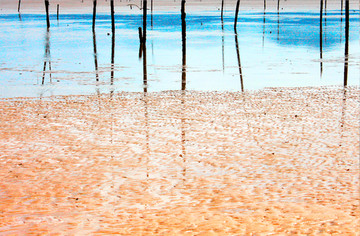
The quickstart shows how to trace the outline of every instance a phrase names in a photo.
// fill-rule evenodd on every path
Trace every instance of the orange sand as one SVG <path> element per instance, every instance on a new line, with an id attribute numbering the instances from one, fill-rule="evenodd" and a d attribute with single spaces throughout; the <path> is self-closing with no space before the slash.
<path id="1" fill-rule="evenodd" d="M 359 223 L 359 88 L 352 87 L 346 90 L 336 87 L 322 88 L 267 89 L 255 92 L 237 93 L 191 92 L 167 92 L 146 94 L 138 93 L 123 93 L 108 95 L 53 97 L 40 99 L 7 99 L 0 102 L 0 235 L 48 234 L 61 235 L 105 235 L 113 233 L 124 235 L 324 235 L 358 235 Z"/>

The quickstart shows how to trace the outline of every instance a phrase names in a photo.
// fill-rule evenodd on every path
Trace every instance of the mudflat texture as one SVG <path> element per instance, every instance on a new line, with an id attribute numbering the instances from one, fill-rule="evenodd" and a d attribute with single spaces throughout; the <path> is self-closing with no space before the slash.
<path id="1" fill-rule="evenodd" d="M 248 235 L 252 233 L 284 235 L 306 234 L 311 235 L 358 235 L 359 224 L 359 88 L 322 87 L 318 88 L 266 89 L 254 92 L 237 93 L 203 92 L 119 93 L 104 95 L 6 99 L 0 101 L 0 235 L 47 234 L 67 234 L 74 235 L 115 233 L 125 235 Z"/>

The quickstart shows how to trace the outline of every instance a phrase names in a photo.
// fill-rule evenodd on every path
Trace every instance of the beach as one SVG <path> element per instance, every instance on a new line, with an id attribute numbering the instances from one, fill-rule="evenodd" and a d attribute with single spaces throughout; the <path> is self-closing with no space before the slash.
<path id="1" fill-rule="evenodd" d="M 0 103 L 1 118 L 0 145 L 1 154 L 0 187 L 0 235 L 15 235 L 31 233 L 42 234 L 72 234 L 77 235 L 100 234 L 143 235 L 326 235 L 358 235 L 359 221 L 359 87 L 323 87 L 309 88 L 271 88 L 243 93 L 166 91 L 157 93 L 120 93 L 83 96 L 63 96 L 40 98 L 3 99 Z"/>
<path id="2" fill-rule="evenodd" d="M 360 235 L 360 142 L 360 89 L 358 84 L 360 57 L 358 39 L 358 1 L 351 1 L 349 18 L 340 9 L 340 1 L 328 0 L 323 10 L 319 11 L 319 1 L 275 1 L 249 0 L 241 1 L 238 26 L 234 27 L 235 0 L 225 1 L 224 16 L 220 17 L 221 1 L 186 0 L 186 10 L 180 11 L 181 1 L 155 1 L 151 12 L 151 1 L 146 2 L 149 9 L 147 26 L 140 10 L 143 1 L 115 0 L 115 16 L 110 18 L 110 0 L 98 0 L 96 25 L 92 21 L 93 0 L 50 1 L 50 25 L 46 24 L 43 0 L 22 1 L 18 15 L 18 0 L 0 0 L 0 26 L 3 30 L 0 45 L 3 55 L 0 61 L 0 235 L 281 235 Z M 147 28 L 146 41 L 140 30 Z M 60 10 L 60 18 L 56 16 L 57 4 Z"/>

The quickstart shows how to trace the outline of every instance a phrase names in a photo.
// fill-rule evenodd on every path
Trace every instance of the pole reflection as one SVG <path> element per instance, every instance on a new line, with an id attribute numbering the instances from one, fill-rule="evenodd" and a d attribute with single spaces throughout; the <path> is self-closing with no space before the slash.
<path id="1" fill-rule="evenodd" d="M 325 0 L 320 0 L 320 33 L 319 37 L 320 51 L 320 75 L 322 78 L 323 70 L 323 60 L 322 62 L 323 56 L 323 1 Z"/>
<path id="2" fill-rule="evenodd" d="M 236 28 L 234 32 L 235 36 L 235 42 L 237 57 L 239 72 L 240 79 L 241 91 L 244 92 L 244 88 L 243 79 L 242 69 L 240 57 L 240 51 L 239 49 L 238 36 Z"/>
<path id="3" fill-rule="evenodd" d="M 147 62 L 147 47 L 146 43 L 147 23 L 147 0 L 144 0 L 142 4 L 143 4 L 143 28 L 142 30 L 140 26 L 139 28 L 139 38 L 140 42 L 139 53 L 139 58 L 142 58 L 143 64 L 142 68 L 143 70 L 143 96 L 144 106 L 145 112 L 144 110 L 145 126 L 145 134 L 146 142 L 145 146 L 146 166 L 146 177 L 149 178 L 150 174 L 149 161 L 150 163 L 150 138 L 149 123 L 148 100 L 147 94 L 148 92 L 148 85 Z M 152 5 L 153 3 L 151 0 L 151 9 L 152 9 Z M 152 17 L 152 10 L 151 11 L 151 19 Z M 151 20 L 151 25 L 152 23 L 152 18 Z"/>
<path id="4" fill-rule="evenodd" d="M 93 32 L 93 46 L 94 62 L 95 72 L 96 78 L 96 82 L 100 81 L 99 80 L 98 66 L 97 51 L 96 36 L 95 29 Z"/>
<path id="5" fill-rule="evenodd" d="M 181 88 L 182 94 L 181 99 L 182 111 L 183 109 L 182 115 L 184 116 L 185 105 L 186 85 L 186 16 L 185 7 L 186 1 L 182 0 L 181 4 L 181 8 L 182 40 L 182 73 Z M 186 122 L 186 118 L 182 117 L 181 120 L 181 156 L 183 159 L 183 179 L 185 182 L 186 170 L 186 134 L 185 130 Z"/>
<path id="6" fill-rule="evenodd" d="M 142 49 L 143 53 L 142 60 L 143 58 L 143 98 L 145 110 L 145 115 L 144 113 L 145 118 L 145 122 L 146 150 L 146 169 L 147 167 L 146 175 L 147 179 L 149 176 L 149 172 L 150 172 L 149 168 L 150 156 L 150 141 L 149 122 L 148 102 L 147 94 L 148 92 L 147 73 L 147 54 L 146 43 L 143 43 Z"/>
<path id="7" fill-rule="evenodd" d="M 143 83 L 144 93 L 147 93 L 148 92 L 147 88 L 148 89 L 147 70 L 147 53 L 146 44 L 145 42 L 141 43 L 143 44 L 141 48 L 142 52 L 143 66 Z"/>
<path id="8" fill-rule="evenodd" d="M 279 42 L 280 28 L 280 0 L 278 0 L 277 5 L 277 39 Z"/>
<path id="9" fill-rule="evenodd" d="M 181 79 L 182 83 L 181 90 L 186 90 L 186 20 L 185 5 L 186 1 L 184 0 L 182 0 L 181 5 L 181 13 L 182 31 L 182 81 Z"/>
<path id="10" fill-rule="evenodd" d="M 50 44 L 50 31 L 48 27 L 46 33 L 45 38 L 45 50 L 44 57 L 43 72 L 42 81 L 42 85 L 44 85 L 45 81 L 46 69 L 47 63 L 49 68 L 50 74 L 49 72 L 50 82 L 52 82 L 51 67 L 51 61 Z"/>
<path id="11" fill-rule="evenodd" d="M 266 28 L 266 0 L 264 0 L 264 4 L 263 15 L 263 28 L 262 43 L 262 47 L 264 47 L 265 34 Z"/>
<path id="12" fill-rule="evenodd" d="M 112 0 L 110 1 L 111 13 L 111 21 L 112 33 L 111 56 L 111 64 L 110 85 L 113 85 L 114 83 L 114 72 L 115 54 L 115 21 L 114 4 L 114 0 Z M 113 88 L 111 88 L 111 95 L 113 92 Z"/>
<path id="13" fill-rule="evenodd" d="M 221 17 L 221 21 L 222 35 L 222 64 L 223 74 L 225 71 L 225 54 L 224 52 L 225 48 L 224 50 L 225 46 L 225 40 L 224 25 L 223 17 Z"/>
<path id="14" fill-rule="evenodd" d="M 345 124 L 346 111 L 347 103 L 347 91 L 348 89 L 345 85 L 343 88 L 342 110 L 341 112 L 340 125 L 340 141 L 339 146 L 342 146 L 343 144 L 342 142 L 344 134 Z"/>

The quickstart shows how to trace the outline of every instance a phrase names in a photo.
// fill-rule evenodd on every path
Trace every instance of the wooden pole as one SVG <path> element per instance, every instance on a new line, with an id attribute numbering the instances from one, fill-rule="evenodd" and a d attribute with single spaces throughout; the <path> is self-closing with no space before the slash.
<path id="1" fill-rule="evenodd" d="M 146 47 L 146 43 L 143 43 L 142 48 L 143 56 L 142 54 L 143 58 L 143 79 L 144 93 L 147 93 L 148 84 L 147 77 L 147 58 L 146 51 L 147 53 Z"/>
<path id="2" fill-rule="evenodd" d="M 112 41 L 111 58 L 111 85 L 113 85 L 114 81 L 114 66 L 115 48 L 115 18 L 114 13 L 115 15 L 114 8 L 114 0 L 112 0 L 110 1 L 111 13 L 112 31 Z"/>
<path id="3" fill-rule="evenodd" d="M 186 87 L 186 81 L 187 83 L 186 74 L 186 17 L 185 6 L 186 2 L 187 1 L 183 0 L 181 2 L 181 10 L 182 30 L 182 80 L 181 85 L 182 95 L 183 95 L 181 100 L 182 108 L 186 107 L 185 106 L 185 98 L 184 98 Z M 185 147 L 186 142 L 186 138 L 185 127 L 186 120 L 183 116 L 183 118 L 181 118 L 181 144 L 182 154 L 180 154 L 180 158 L 181 156 L 183 160 L 183 167 L 184 165 L 183 172 L 183 179 L 185 182 L 186 170 L 186 145 Z"/>
<path id="4" fill-rule="evenodd" d="M 344 73 L 344 86 L 347 86 L 348 80 L 348 70 L 349 44 L 349 22 L 350 18 L 349 9 L 349 0 L 346 0 L 345 3 L 345 52 Z"/>
<path id="5" fill-rule="evenodd" d="M 114 13 L 115 15 L 114 8 L 114 0 L 111 0 L 110 2 L 111 12 L 111 16 L 112 30 L 112 34 L 115 35 L 115 18 Z"/>
<path id="6" fill-rule="evenodd" d="M 237 23 L 238 17 L 239 8 L 240 4 L 240 0 L 237 0 L 236 8 L 235 13 L 235 18 L 234 29 L 236 30 Z"/>
<path id="7" fill-rule="evenodd" d="M 147 63 L 146 44 L 146 38 L 147 30 L 146 32 L 147 26 L 147 0 L 143 0 L 143 28 L 142 37 L 141 34 L 141 29 L 139 29 L 139 37 L 143 38 L 142 39 L 140 44 L 140 49 L 142 53 L 143 65 L 143 80 L 144 92 L 146 95 L 147 91 L 147 85 L 148 87 L 147 80 Z M 152 7 L 152 1 L 151 3 L 151 9 Z M 151 13 L 152 15 L 152 10 Z"/>
<path id="8" fill-rule="evenodd" d="M 224 22 L 222 17 L 221 19 L 222 35 L 222 62 L 223 74 L 225 70 L 225 56 L 224 49 L 225 43 L 224 28 Z"/>
<path id="9" fill-rule="evenodd" d="M 221 9 L 221 20 L 223 20 L 223 14 L 224 4 L 224 0 L 222 0 Z"/>
<path id="10" fill-rule="evenodd" d="M 96 80 L 98 83 L 99 79 L 98 66 L 97 51 L 96 36 L 94 29 L 93 31 L 93 44 L 94 60 L 95 70 L 96 76 Z"/>
<path id="11" fill-rule="evenodd" d="M 96 16 L 96 10 L 97 4 L 97 0 L 93 0 L 93 13 L 92 26 L 92 30 L 95 31 Z"/>
<path id="12" fill-rule="evenodd" d="M 279 42 L 280 28 L 280 0 L 278 0 L 277 11 L 277 39 Z"/>
<path id="13" fill-rule="evenodd" d="M 18 12 L 20 12 L 21 4 L 21 0 L 19 0 L 18 3 Z"/>
<path id="14" fill-rule="evenodd" d="M 47 27 L 49 30 L 50 26 L 49 11 L 49 0 L 45 0 L 45 4 L 46 14 Z"/>
<path id="15" fill-rule="evenodd" d="M 147 0 L 144 0 L 143 3 L 143 38 L 142 36 L 143 40 L 144 45 L 146 43 L 147 33 L 147 29 L 146 31 L 147 25 Z"/>
<path id="16" fill-rule="evenodd" d="M 325 0 L 325 14 L 326 16 L 327 4 L 327 0 Z"/>
<path id="17" fill-rule="evenodd" d="M 319 38 L 320 44 L 319 42 L 320 46 L 320 74 L 322 77 L 323 69 L 323 64 L 322 60 L 323 56 L 323 1 L 325 0 L 320 0 L 320 33 Z"/>
<path id="18" fill-rule="evenodd" d="M 111 75 L 110 77 L 111 79 L 110 82 L 112 86 L 114 82 L 114 72 L 115 56 L 115 34 L 113 34 L 112 37 L 111 55 Z"/>
<path id="19" fill-rule="evenodd" d="M 153 0 L 151 0 L 151 29 L 153 29 Z"/>
<path id="20" fill-rule="evenodd" d="M 240 79 L 241 91 L 244 92 L 244 88 L 243 79 L 242 69 L 240 57 L 240 53 L 238 41 L 238 37 L 236 27 L 235 30 L 235 42 L 237 57 L 239 71 Z"/>
<path id="21" fill-rule="evenodd" d="M 182 0 L 181 3 L 181 12 L 182 30 L 182 83 L 181 90 L 186 90 L 186 15 L 185 8 L 186 0 Z"/>
<path id="22" fill-rule="evenodd" d="M 59 19 L 59 4 L 57 4 L 57 22 Z"/>

